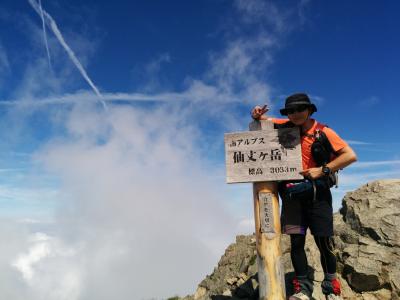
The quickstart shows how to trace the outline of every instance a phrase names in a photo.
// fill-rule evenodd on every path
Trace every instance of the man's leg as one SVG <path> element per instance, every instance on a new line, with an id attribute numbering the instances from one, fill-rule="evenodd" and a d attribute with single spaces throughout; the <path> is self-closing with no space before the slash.
<path id="1" fill-rule="evenodd" d="M 311 280 L 308 277 L 308 266 L 307 259 L 304 247 L 305 245 L 305 234 L 290 234 L 291 244 L 291 258 L 292 262 L 295 272 L 295 277 L 293 281 L 294 293 L 288 300 L 307 300 L 311 298 L 312 293 L 313 289 Z"/>
<path id="2" fill-rule="evenodd" d="M 336 272 L 336 257 L 334 252 L 333 239 L 332 237 L 322 236 L 314 236 L 314 239 L 317 245 L 320 252 L 320 257 L 321 263 L 324 273 L 335 274 Z"/>
<path id="3" fill-rule="evenodd" d="M 333 239 L 330 237 L 314 236 L 314 239 L 319 249 L 320 253 L 321 264 L 325 274 L 324 279 L 321 285 L 323 293 L 327 296 L 328 299 L 340 299 L 341 290 L 340 289 L 340 283 L 336 276 L 336 258 L 334 252 Z"/>
<path id="4" fill-rule="evenodd" d="M 308 264 L 306 255 L 304 247 L 305 247 L 305 235 L 301 234 L 292 234 L 290 235 L 291 247 L 291 258 L 292 262 L 295 272 L 296 276 L 306 276 L 308 272 Z"/>
<path id="5" fill-rule="evenodd" d="M 332 197 L 329 189 L 318 188 L 317 193 L 317 197 L 310 209 L 310 228 L 320 252 L 321 264 L 325 274 L 325 276 L 321 286 L 324 294 L 326 295 L 327 299 L 340 299 L 340 283 L 336 277 L 336 259 L 333 246 L 333 218 Z"/>
<path id="6" fill-rule="evenodd" d="M 311 298 L 312 290 L 312 282 L 308 278 L 308 268 L 307 259 L 304 248 L 305 244 L 305 236 L 308 226 L 305 210 L 303 203 L 300 199 L 295 199 L 285 191 L 285 186 L 281 184 L 280 187 L 280 194 L 282 201 L 282 211 L 281 215 L 282 219 L 282 232 L 290 235 L 291 245 L 291 257 L 296 276 L 293 281 L 294 293 L 288 300 L 308 300 Z"/>

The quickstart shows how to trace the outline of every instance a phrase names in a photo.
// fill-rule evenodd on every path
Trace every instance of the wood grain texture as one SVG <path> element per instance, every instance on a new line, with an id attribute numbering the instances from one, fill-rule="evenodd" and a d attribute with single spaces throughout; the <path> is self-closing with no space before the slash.
<path id="1" fill-rule="evenodd" d="M 286 300 L 285 284 L 281 250 L 281 231 L 279 201 L 277 183 L 269 180 L 264 182 L 257 182 L 253 183 L 253 193 L 254 207 L 255 227 L 257 250 L 257 257 L 259 288 L 259 300 Z M 273 127 L 272 122 L 265 121 L 263 122 L 254 122 L 250 124 L 250 130 L 259 130 L 259 132 L 268 132 L 275 136 L 280 136 Z M 295 158 L 301 165 L 301 149 L 300 156 Z M 281 168 L 281 165 L 276 166 Z"/>
<path id="2" fill-rule="evenodd" d="M 277 184 L 272 182 L 253 183 L 254 209 L 257 250 L 257 254 L 260 300 L 284 300 L 286 296 L 283 265 L 282 265 L 280 241 L 281 237 L 281 227 L 279 215 L 279 203 L 277 191 Z M 260 199 L 266 198 L 271 202 L 269 206 L 272 208 L 272 222 L 273 230 L 269 228 L 269 232 L 263 232 L 262 227 L 262 220 L 265 216 L 265 211 L 261 210 Z"/>

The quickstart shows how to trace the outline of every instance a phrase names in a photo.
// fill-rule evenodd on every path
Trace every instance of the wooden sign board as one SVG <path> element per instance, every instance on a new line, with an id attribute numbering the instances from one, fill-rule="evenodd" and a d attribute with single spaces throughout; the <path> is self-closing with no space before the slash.
<path id="1" fill-rule="evenodd" d="M 228 133 L 224 135 L 227 179 L 227 183 L 254 182 L 267 181 L 290 180 L 303 179 L 303 176 L 299 173 L 302 169 L 300 138 L 299 128 L 288 128 L 274 129 L 272 123 L 267 126 L 263 126 L 262 130 L 234 133 Z"/>

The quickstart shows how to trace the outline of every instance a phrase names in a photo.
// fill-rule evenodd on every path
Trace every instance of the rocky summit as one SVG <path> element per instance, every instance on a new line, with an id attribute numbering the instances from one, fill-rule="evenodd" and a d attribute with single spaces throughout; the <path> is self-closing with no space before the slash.
<path id="1" fill-rule="evenodd" d="M 339 213 L 334 215 L 335 237 L 335 245 L 338 262 L 338 275 L 342 285 L 342 295 L 344 299 L 369 300 L 400 300 L 400 239 L 399 235 L 400 221 L 400 179 L 397 180 L 382 180 L 369 183 L 352 192 L 347 193 L 343 200 L 342 207 Z M 188 296 L 180 299 L 189 300 L 258 299 L 258 286 L 256 256 L 256 240 L 254 235 L 244 236 L 236 236 L 236 242 L 228 247 L 213 272 L 200 283 L 194 295 Z M 319 261 L 319 252 L 311 236 L 308 234 L 306 249 L 310 271 L 310 276 L 314 282 L 314 292 L 313 296 L 314 300 L 325 299 L 319 286 L 324 276 Z M 282 234 L 282 248 L 284 263 L 287 295 L 291 294 L 291 287 L 290 282 L 294 275 L 290 259 L 289 237 Z"/>

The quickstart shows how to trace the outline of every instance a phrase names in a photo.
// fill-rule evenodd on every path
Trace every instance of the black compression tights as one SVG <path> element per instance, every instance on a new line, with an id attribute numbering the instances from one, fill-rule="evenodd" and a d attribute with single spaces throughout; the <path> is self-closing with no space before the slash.
<path id="1" fill-rule="evenodd" d="M 292 262 L 295 272 L 296 276 L 306 276 L 308 267 L 306 254 L 304 249 L 305 243 L 305 235 L 299 234 L 292 234 L 290 235 L 291 243 L 291 258 Z"/>
<path id="2" fill-rule="evenodd" d="M 322 267 L 324 271 L 324 273 L 335 274 L 336 272 L 336 257 L 334 251 L 333 239 L 332 237 L 328 237 L 314 236 L 314 239 L 319 249 L 321 256 L 320 258 Z"/>
<path id="3" fill-rule="evenodd" d="M 291 242 L 291 256 L 292 262 L 295 272 L 296 276 L 306 276 L 308 267 L 306 254 L 304 249 L 305 243 L 305 235 L 299 234 L 290 234 Z M 336 272 L 336 258 L 333 251 L 333 245 L 331 237 L 322 237 L 314 236 L 314 239 L 319 249 L 321 256 L 321 263 L 324 273 L 335 274 Z"/>

